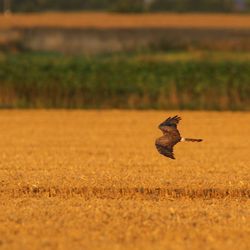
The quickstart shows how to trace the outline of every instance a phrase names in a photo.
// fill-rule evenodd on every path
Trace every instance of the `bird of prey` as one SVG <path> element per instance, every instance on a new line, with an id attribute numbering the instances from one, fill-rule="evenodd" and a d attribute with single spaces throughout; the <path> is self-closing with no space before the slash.
<path id="1" fill-rule="evenodd" d="M 164 122 L 163 122 L 157 127 L 163 132 L 163 136 L 159 137 L 155 142 L 155 145 L 159 153 L 163 155 L 172 159 L 175 159 L 173 152 L 173 148 L 175 144 L 182 141 L 195 142 L 200 142 L 203 140 L 202 139 L 182 138 L 177 128 L 177 125 L 181 119 L 182 118 L 176 115 L 177 116 L 167 118 Z"/>

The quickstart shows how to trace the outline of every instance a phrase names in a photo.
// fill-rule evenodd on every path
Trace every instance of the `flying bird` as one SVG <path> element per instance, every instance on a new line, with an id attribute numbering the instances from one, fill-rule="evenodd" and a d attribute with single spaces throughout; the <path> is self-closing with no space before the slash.
<path id="1" fill-rule="evenodd" d="M 177 116 L 167 118 L 167 119 L 163 122 L 157 127 L 163 132 L 163 136 L 162 136 L 155 140 L 155 145 L 159 153 L 163 155 L 172 159 L 175 159 L 173 152 L 173 148 L 177 143 L 182 141 L 195 142 L 200 142 L 203 140 L 202 139 L 182 138 L 177 128 L 177 125 L 181 119 L 182 118 L 176 115 Z"/>

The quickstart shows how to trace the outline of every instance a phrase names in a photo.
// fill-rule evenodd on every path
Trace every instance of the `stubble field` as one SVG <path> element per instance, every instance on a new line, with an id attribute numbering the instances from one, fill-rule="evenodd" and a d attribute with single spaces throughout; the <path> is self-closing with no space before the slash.
<path id="1" fill-rule="evenodd" d="M 249 132 L 250 112 L 178 112 L 144 111 L 16 111 L 0 111 L 0 196 L 0 249 L 159 249 L 249 249 L 250 213 Z M 183 136 L 205 138 L 203 143 L 181 143 L 176 146 L 175 151 L 176 160 L 167 159 L 157 153 L 154 147 L 154 139 L 161 134 L 156 126 L 169 115 L 180 114 L 183 119 L 179 127 Z"/>

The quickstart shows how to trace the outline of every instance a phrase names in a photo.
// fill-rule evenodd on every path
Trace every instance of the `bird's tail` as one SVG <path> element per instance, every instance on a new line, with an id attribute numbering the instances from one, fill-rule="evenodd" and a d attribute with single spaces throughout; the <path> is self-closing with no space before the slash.
<path id="1" fill-rule="evenodd" d="M 199 139 L 187 138 L 181 138 L 181 141 L 194 142 L 199 142 L 203 141 L 203 139 Z"/>

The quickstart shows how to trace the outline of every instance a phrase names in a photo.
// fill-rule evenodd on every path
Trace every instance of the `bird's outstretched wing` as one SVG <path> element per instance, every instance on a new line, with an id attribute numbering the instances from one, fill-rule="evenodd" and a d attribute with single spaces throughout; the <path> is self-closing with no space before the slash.
<path id="1" fill-rule="evenodd" d="M 155 144 L 156 147 L 159 153 L 163 155 L 172 159 L 175 159 L 173 152 L 173 147 L 169 146 L 164 146 L 159 144 Z"/>
<path id="2" fill-rule="evenodd" d="M 169 127 L 173 128 L 177 128 L 177 125 L 181 119 L 181 117 L 180 117 L 176 115 L 177 116 L 167 118 L 167 119 L 158 126 L 161 131 L 162 129 L 163 134 L 166 130 L 168 130 Z"/>

